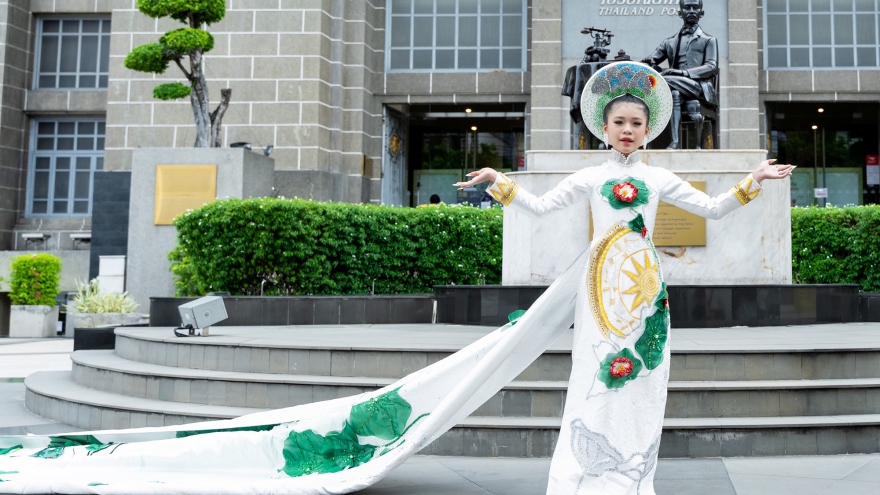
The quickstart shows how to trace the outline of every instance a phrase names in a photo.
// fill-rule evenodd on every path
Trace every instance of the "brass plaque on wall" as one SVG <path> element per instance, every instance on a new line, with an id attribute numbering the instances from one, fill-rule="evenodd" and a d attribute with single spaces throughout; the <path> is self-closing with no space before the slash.
<path id="1" fill-rule="evenodd" d="M 190 209 L 195 209 L 215 200 L 216 196 L 217 165 L 157 165 L 156 170 L 156 184 L 154 218 L 154 225 L 172 225 L 173 219 Z"/>
<path id="2" fill-rule="evenodd" d="M 706 219 L 666 203 L 660 202 L 652 238 L 656 247 L 663 247 L 706 246 Z M 688 181 L 693 186 L 704 193 L 706 189 L 706 181 Z"/>

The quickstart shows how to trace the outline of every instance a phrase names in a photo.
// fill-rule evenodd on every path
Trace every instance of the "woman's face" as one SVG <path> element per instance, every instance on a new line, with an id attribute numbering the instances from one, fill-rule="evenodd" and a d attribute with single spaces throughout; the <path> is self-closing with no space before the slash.
<path id="1" fill-rule="evenodd" d="M 627 156 L 636 150 L 642 145 L 649 131 L 646 114 L 641 106 L 633 103 L 617 103 L 609 113 L 607 122 L 603 127 L 604 131 L 608 136 L 609 145 L 616 150 Z"/>

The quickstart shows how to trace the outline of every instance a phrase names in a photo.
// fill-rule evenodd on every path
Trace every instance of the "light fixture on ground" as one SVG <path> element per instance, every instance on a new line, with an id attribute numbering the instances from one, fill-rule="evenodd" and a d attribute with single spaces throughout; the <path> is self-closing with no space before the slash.
<path id="1" fill-rule="evenodd" d="M 181 326 L 174 330 L 174 334 L 179 337 L 194 336 L 205 336 L 209 334 L 209 327 L 228 318 L 228 315 L 222 297 L 218 296 L 206 296 L 194 301 L 180 305 L 178 309 L 181 319 Z M 187 333 L 178 332 L 180 330 L 187 330 Z"/>
<path id="2" fill-rule="evenodd" d="M 824 108 L 818 108 L 818 112 L 821 113 L 825 112 L 824 111 Z"/>
<path id="3" fill-rule="evenodd" d="M 813 130 L 817 130 L 818 128 L 818 126 L 817 125 L 813 125 L 812 128 Z"/>

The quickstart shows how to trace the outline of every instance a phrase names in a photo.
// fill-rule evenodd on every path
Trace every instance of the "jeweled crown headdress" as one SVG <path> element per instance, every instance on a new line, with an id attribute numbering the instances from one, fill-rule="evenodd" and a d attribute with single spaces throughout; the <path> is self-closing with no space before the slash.
<path id="1" fill-rule="evenodd" d="M 581 110 L 584 121 L 591 133 L 601 139 L 603 138 L 604 109 L 614 99 L 627 94 L 632 95 L 644 101 L 650 110 L 648 125 L 650 131 L 646 141 L 652 141 L 664 130 L 669 121 L 672 111 L 672 97 L 668 85 L 661 75 L 650 67 L 636 62 L 625 61 L 610 64 L 597 71 L 587 82 L 581 98 Z"/>

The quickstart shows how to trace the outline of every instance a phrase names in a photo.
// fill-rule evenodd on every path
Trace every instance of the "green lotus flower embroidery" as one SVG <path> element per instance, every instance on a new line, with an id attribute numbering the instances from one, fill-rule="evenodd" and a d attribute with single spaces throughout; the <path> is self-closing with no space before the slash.
<path id="1" fill-rule="evenodd" d="M 610 180 L 602 186 L 600 192 L 608 201 L 613 208 L 618 209 L 632 208 L 646 204 L 651 194 L 644 181 L 630 177 L 623 179 L 618 179 Z"/>
<path id="2" fill-rule="evenodd" d="M 383 455 L 393 449 L 393 445 L 401 440 L 406 431 L 428 414 L 424 414 L 408 424 L 412 411 L 411 405 L 398 394 L 399 388 L 352 406 L 349 416 L 340 432 L 332 431 L 323 436 L 311 430 L 300 432 L 292 432 L 285 441 L 283 451 L 285 466 L 280 470 L 292 477 L 320 473 L 331 473 L 358 466 L 373 459 L 378 447 L 387 447 L 379 455 Z M 359 437 L 372 437 L 392 441 L 383 446 L 361 443 Z"/>
<path id="3" fill-rule="evenodd" d="M 643 366 L 641 361 L 628 349 L 624 348 L 619 353 L 609 353 L 603 361 L 599 373 L 599 378 L 609 389 L 620 388 L 624 386 L 627 382 L 637 377 Z"/>

